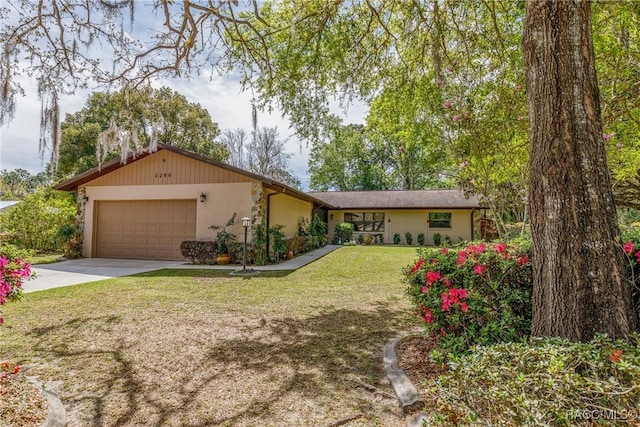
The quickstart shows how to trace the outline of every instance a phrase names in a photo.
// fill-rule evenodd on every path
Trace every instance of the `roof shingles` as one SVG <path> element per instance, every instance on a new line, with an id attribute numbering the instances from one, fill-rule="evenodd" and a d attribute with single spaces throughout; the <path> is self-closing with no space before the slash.
<path id="1" fill-rule="evenodd" d="M 450 189 L 442 190 L 408 190 L 386 191 L 348 191 L 314 192 L 308 194 L 340 209 L 478 209 L 482 208 L 476 196 L 466 197 L 460 190 Z"/>

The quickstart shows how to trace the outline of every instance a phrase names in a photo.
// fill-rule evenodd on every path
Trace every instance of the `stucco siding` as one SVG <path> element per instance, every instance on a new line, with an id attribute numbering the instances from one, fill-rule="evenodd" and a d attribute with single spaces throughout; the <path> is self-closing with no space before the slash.
<path id="1" fill-rule="evenodd" d="M 453 243 L 456 243 L 461 240 L 473 240 L 471 217 L 471 210 L 455 210 L 451 211 L 443 210 L 433 210 L 429 212 L 451 212 L 452 216 L 451 219 L 451 228 L 437 228 L 429 227 L 426 240 L 429 244 L 433 244 L 433 237 L 435 233 L 440 233 L 442 240 L 446 235 L 450 237 Z"/>
<path id="2" fill-rule="evenodd" d="M 86 194 L 88 201 L 85 206 L 85 222 L 83 252 L 83 256 L 88 257 L 93 256 L 93 252 L 95 202 L 105 200 L 160 200 L 193 199 L 197 201 L 196 226 L 196 240 L 214 240 L 217 232 L 208 228 L 212 225 L 224 225 L 233 214 L 237 213 L 235 225 L 227 230 L 237 234 L 239 239 L 243 234 L 240 218 L 246 216 L 251 217 L 253 205 L 251 195 L 251 182 L 241 183 L 184 185 L 163 185 L 99 186 L 86 186 Z M 203 204 L 199 199 L 201 193 L 206 193 L 206 200 Z"/>
<path id="3" fill-rule="evenodd" d="M 395 232 L 401 235 L 401 244 L 406 244 L 406 240 L 405 233 L 409 231 L 412 235 L 412 245 L 417 245 L 417 238 L 419 233 L 424 233 L 425 237 L 425 241 L 429 246 L 434 244 L 433 237 L 435 233 L 440 233 L 442 238 L 448 235 L 455 244 L 460 238 L 467 240 L 472 240 L 471 214 L 472 210 L 461 209 L 459 210 L 448 210 L 444 209 L 432 210 L 377 210 L 349 209 L 345 210 L 329 210 L 328 223 L 329 241 L 332 241 L 336 224 L 344 221 L 344 212 L 382 212 L 385 214 L 384 239 L 384 244 L 392 244 Z M 427 220 L 429 216 L 429 212 L 451 212 L 451 228 L 438 229 L 429 227 Z"/>
<path id="4" fill-rule="evenodd" d="M 427 211 L 413 210 L 400 210 L 398 211 L 390 211 L 386 213 L 385 218 L 387 222 L 385 241 L 385 243 L 393 243 L 394 234 L 399 233 L 401 240 L 401 244 L 407 244 L 405 235 L 406 231 L 412 233 L 412 245 L 417 245 L 417 238 L 419 233 L 423 233 L 427 236 Z"/>
<path id="5" fill-rule="evenodd" d="M 270 193 L 272 194 L 269 198 L 269 226 L 284 225 L 283 232 L 289 237 L 295 236 L 298 230 L 298 224 L 301 218 L 311 219 L 313 205 L 309 202 L 303 201 L 285 194 L 277 193 Z"/>

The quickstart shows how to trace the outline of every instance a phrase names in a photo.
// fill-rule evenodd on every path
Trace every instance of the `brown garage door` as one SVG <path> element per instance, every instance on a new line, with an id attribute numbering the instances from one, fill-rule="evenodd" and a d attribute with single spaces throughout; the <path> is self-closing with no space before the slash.
<path id="1" fill-rule="evenodd" d="M 122 258 L 145 259 L 174 260 L 183 259 L 180 250 L 180 243 L 185 240 L 195 240 L 196 228 L 196 200 L 148 200 L 144 201 L 98 201 L 96 210 L 95 237 L 95 256 L 106 258 Z"/>

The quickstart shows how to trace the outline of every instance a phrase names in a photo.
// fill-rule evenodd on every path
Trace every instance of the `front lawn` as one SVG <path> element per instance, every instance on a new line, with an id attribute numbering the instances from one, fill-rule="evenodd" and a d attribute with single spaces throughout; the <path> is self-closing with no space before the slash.
<path id="1" fill-rule="evenodd" d="M 401 280 L 401 269 L 415 258 L 415 249 L 391 247 L 344 247 L 293 273 L 266 273 L 250 278 L 230 277 L 224 272 L 208 270 L 169 270 L 28 294 L 22 301 L 3 306 L 5 323 L 1 329 L 0 359 L 13 359 L 31 367 L 29 373 L 51 383 L 65 404 L 71 426 L 86 425 L 257 426 L 404 425 L 404 419 L 382 369 L 382 347 L 390 339 L 418 327 Z"/>
<path id="2" fill-rule="evenodd" d="M 64 260 L 63 256 L 61 252 L 53 252 L 51 253 L 40 253 L 30 256 L 27 260 L 30 264 L 35 265 L 49 264 L 62 261 Z"/>

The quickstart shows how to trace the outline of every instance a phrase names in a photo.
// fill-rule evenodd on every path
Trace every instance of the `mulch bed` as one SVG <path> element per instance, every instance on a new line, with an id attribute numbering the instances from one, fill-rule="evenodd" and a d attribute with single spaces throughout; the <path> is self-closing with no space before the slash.
<path id="1" fill-rule="evenodd" d="M 426 379 L 436 377 L 443 372 L 442 366 L 433 362 L 430 357 L 430 353 L 435 347 L 434 341 L 431 337 L 425 336 L 410 336 L 398 342 L 395 349 L 399 365 L 404 371 L 413 384 L 420 390 L 422 384 Z"/>
<path id="2" fill-rule="evenodd" d="M 0 427 L 18 426 L 27 427 L 36 427 L 41 425 L 46 419 L 48 415 L 48 409 L 47 402 L 42 394 L 33 384 L 29 383 L 22 373 L 5 375 L 0 374 Z"/>
<path id="3" fill-rule="evenodd" d="M 442 374 L 445 370 L 443 366 L 432 361 L 430 357 L 430 352 L 437 346 L 431 337 L 421 335 L 419 336 L 410 336 L 398 342 L 395 349 L 399 365 L 416 388 L 420 397 L 425 403 L 425 408 L 435 407 L 437 398 L 438 397 L 429 392 L 429 388 L 433 386 L 437 380 L 438 376 Z"/>

